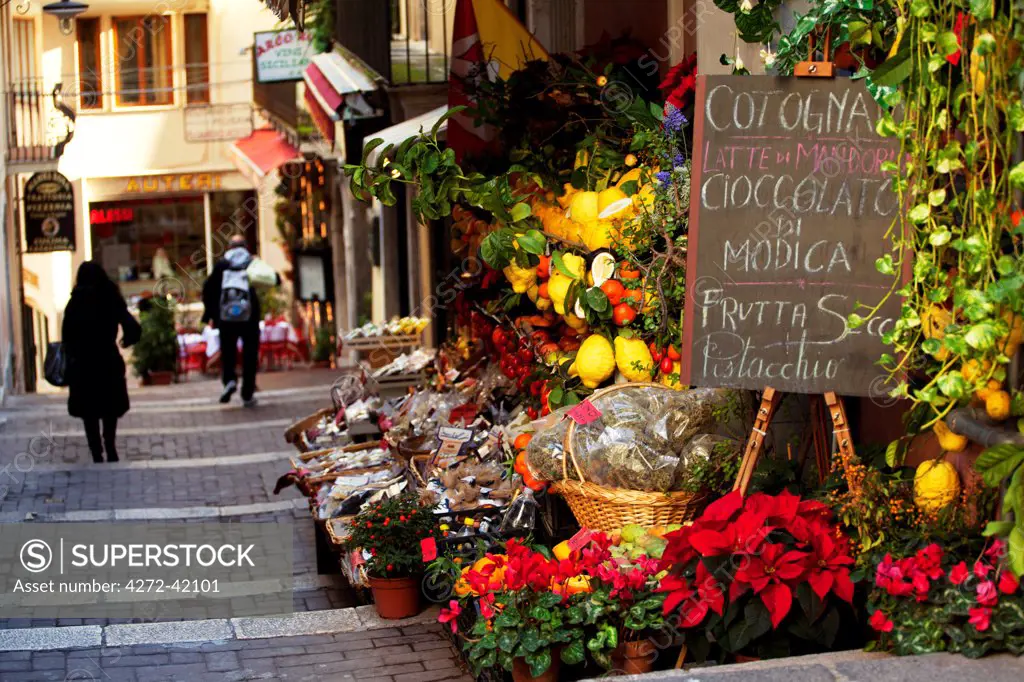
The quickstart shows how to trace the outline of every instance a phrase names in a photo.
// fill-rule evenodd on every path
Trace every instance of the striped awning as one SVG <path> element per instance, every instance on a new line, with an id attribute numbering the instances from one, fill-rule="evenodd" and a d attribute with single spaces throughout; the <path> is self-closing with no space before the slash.
<path id="1" fill-rule="evenodd" d="M 377 90 L 383 81 L 382 77 L 371 70 L 356 57 L 340 46 L 333 51 L 314 56 L 305 72 L 303 78 L 306 88 L 305 100 L 314 121 L 323 136 L 330 140 L 334 139 L 334 122 L 380 115 L 366 100 L 363 95 Z"/>
<path id="2" fill-rule="evenodd" d="M 398 146 L 409 137 L 414 137 L 431 130 L 434 126 L 448 110 L 448 105 L 443 105 L 425 113 L 369 135 L 364 138 L 363 143 L 364 149 L 369 142 L 375 139 L 382 139 L 384 143 L 374 148 L 366 158 L 367 165 L 376 166 L 380 156 L 388 145 Z M 447 130 L 447 119 L 439 127 L 439 133 Z"/>
<path id="3" fill-rule="evenodd" d="M 236 141 L 230 146 L 235 161 L 244 175 L 259 180 L 289 161 L 301 157 L 299 150 L 294 147 L 279 133 L 273 129 L 266 128 L 256 130 L 249 136 Z"/>

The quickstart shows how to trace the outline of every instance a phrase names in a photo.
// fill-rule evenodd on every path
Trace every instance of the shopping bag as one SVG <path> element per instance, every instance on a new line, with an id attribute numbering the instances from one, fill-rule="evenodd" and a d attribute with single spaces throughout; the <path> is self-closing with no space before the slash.
<path id="1" fill-rule="evenodd" d="M 277 285 L 278 279 L 276 272 L 264 261 L 255 257 L 247 268 L 246 271 L 250 284 L 254 286 L 272 287 Z"/>
<path id="2" fill-rule="evenodd" d="M 61 342 L 52 342 L 48 344 L 44 365 L 44 378 L 52 385 L 58 387 L 63 387 L 67 386 L 67 357 Z"/>

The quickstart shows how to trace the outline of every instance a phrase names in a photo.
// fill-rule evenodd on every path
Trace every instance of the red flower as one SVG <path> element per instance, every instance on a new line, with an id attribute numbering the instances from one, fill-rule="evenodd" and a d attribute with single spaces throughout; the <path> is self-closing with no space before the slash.
<path id="1" fill-rule="evenodd" d="M 488 593 L 480 598 L 479 603 L 478 601 L 481 616 L 486 619 L 490 619 L 494 617 L 495 613 L 493 606 L 495 599 L 494 593 Z"/>
<path id="2" fill-rule="evenodd" d="M 451 600 L 449 603 L 449 608 L 442 607 L 438 617 L 438 621 L 443 624 L 447 622 L 450 626 L 452 633 L 456 633 L 458 630 L 457 619 L 461 612 L 461 608 L 457 600 Z"/>
<path id="3" fill-rule="evenodd" d="M 667 615 L 677 608 L 681 604 L 693 595 L 694 591 L 683 577 L 675 575 L 669 575 L 662 579 L 657 590 L 660 593 L 668 593 L 663 606 L 663 614 Z"/>
<path id="4" fill-rule="evenodd" d="M 894 622 L 885 615 L 881 610 L 876 610 L 870 617 L 868 622 L 871 627 L 877 631 L 886 633 L 891 632 L 894 628 Z"/>
<path id="5" fill-rule="evenodd" d="M 1005 570 L 1001 573 L 998 585 L 999 591 L 1008 595 L 1015 593 L 1019 587 L 1020 581 L 1010 572 Z"/>
<path id="6" fill-rule="evenodd" d="M 970 575 L 965 562 L 961 561 L 950 570 L 949 575 L 949 579 L 951 583 L 958 586 L 965 582 Z"/>
<path id="7" fill-rule="evenodd" d="M 998 538 L 993 541 L 991 546 L 985 551 L 985 556 L 994 562 L 999 562 L 1004 557 L 1006 550 L 1006 542 L 1003 540 Z"/>
<path id="8" fill-rule="evenodd" d="M 854 587 L 847 567 L 853 564 L 854 560 L 843 551 L 843 547 L 836 542 L 828 535 L 819 535 L 811 538 L 811 546 L 813 550 L 808 563 L 809 571 L 807 577 L 808 582 L 815 593 L 820 599 L 824 599 L 831 589 L 839 598 L 852 603 Z"/>
<path id="9" fill-rule="evenodd" d="M 933 543 L 922 550 L 919 550 L 915 556 L 917 567 L 931 580 L 935 580 L 943 575 L 941 563 L 944 553 L 941 547 L 937 543 Z"/>
<path id="10" fill-rule="evenodd" d="M 973 568 L 973 572 L 976 577 L 982 580 L 986 579 L 989 573 L 993 570 L 993 566 L 980 561 L 976 561 Z"/>
<path id="11" fill-rule="evenodd" d="M 704 557 L 724 555 L 735 553 L 756 553 L 772 530 L 773 528 L 767 525 L 764 515 L 743 511 L 737 519 L 720 531 L 710 529 L 693 532 L 689 538 L 690 545 Z"/>
<path id="12" fill-rule="evenodd" d="M 761 493 L 755 493 L 748 498 L 744 507 L 745 511 L 751 512 L 763 515 L 768 523 L 775 526 L 785 527 L 796 518 L 801 498 L 785 490 L 777 496 L 771 496 Z"/>
<path id="13" fill-rule="evenodd" d="M 784 581 L 794 581 L 804 574 L 807 554 L 793 550 L 787 551 L 782 544 L 765 544 L 760 554 L 751 556 L 748 563 L 737 570 L 730 591 L 730 599 L 734 599 L 745 590 L 748 585 L 758 594 L 769 612 L 773 627 L 777 627 L 789 612 L 792 604 L 792 593 L 789 587 Z"/>
<path id="14" fill-rule="evenodd" d="M 992 610 L 989 608 L 978 607 L 969 609 L 970 618 L 968 622 L 975 627 L 977 631 L 982 632 L 986 630 L 990 627 L 990 621 Z"/>
<path id="15" fill-rule="evenodd" d="M 977 587 L 977 600 L 980 605 L 985 606 L 994 606 L 998 601 L 998 593 L 995 584 L 989 580 L 980 581 Z"/>

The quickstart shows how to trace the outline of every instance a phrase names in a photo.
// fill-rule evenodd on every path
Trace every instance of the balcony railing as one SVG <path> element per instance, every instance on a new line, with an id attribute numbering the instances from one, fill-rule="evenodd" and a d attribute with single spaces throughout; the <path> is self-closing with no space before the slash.
<path id="1" fill-rule="evenodd" d="M 3 93 L 6 125 L 5 159 L 9 165 L 55 162 L 63 153 L 64 148 L 73 136 L 75 112 L 64 103 L 61 92 L 61 83 L 48 92 L 38 80 L 15 81 L 9 90 Z"/>
<path id="2" fill-rule="evenodd" d="M 391 18 L 390 80 L 393 85 L 443 83 L 449 79 L 451 39 L 455 3 L 448 0 L 390 0 Z"/>

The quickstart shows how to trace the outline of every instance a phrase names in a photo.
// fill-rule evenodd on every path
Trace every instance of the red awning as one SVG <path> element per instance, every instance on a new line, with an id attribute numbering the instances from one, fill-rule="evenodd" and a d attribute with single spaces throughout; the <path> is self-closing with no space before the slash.
<path id="1" fill-rule="evenodd" d="M 232 151 L 235 157 L 236 163 L 244 164 L 243 171 L 249 171 L 245 174 L 253 173 L 260 179 L 287 162 L 300 157 L 300 151 L 289 143 L 280 133 L 271 128 L 255 130 L 250 136 L 235 141 L 232 145 Z"/>
<path id="2" fill-rule="evenodd" d="M 307 108 L 314 123 L 321 134 L 324 138 L 333 144 L 336 138 L 334 121 L 326 111 L 321 107 L 316 98 L 307 86 L 304 96 Z"/>

